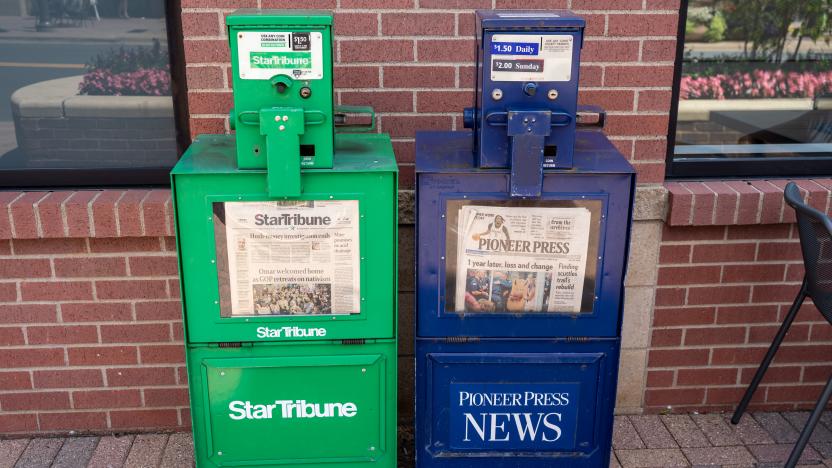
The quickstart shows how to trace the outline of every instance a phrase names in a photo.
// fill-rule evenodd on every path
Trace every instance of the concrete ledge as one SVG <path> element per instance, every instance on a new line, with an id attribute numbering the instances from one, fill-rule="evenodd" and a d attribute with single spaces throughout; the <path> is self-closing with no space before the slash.
<path id="1" fill-rule="evenodd" d="M 173 105 L 172 98 L 168 96 L 94 96 L 78 95 L 79 86 L 82 80 L 82 75 L 68 77 L 35 83 L 16 90 L 11 96 L 12 111 L 14 115 L 26 118 L 34 118 L 45 117 L 50 118 L 73 117 L 96 118 L 173 118 Z"/>
<path id="2" fill-rule="evenodd" d="M 64 117 L 109 118 L 174 118 L 173 103 L 171 96 L 83 96 L 79 95 L 67 98 L 63 101 Z"/>
<path id="3" fill-rule="evenodd" d="M 27 118 L 31 117 L 36 118 L 40 117 L 57 118 L 63 117 L 63 101 L 69 96 L 76 95 L 82 76 L 79 75 L 36 83 L 16 90 L 10 97 L 13 115 Z"/>
<path id="4" fill-rule="evenodd" d="M 714 111 L 746 111 L 789 110 L 813 110 L 815 100 L 806 98 L 773 98 L 769 99 L 726 99 L 722 100 L 708 99 L 680 100 L 678 114 L 678 121 L 710 121 L 710 113 Z M 829 108 L 832 100 L 826 99 L 818 99 L 818 109 Z"/>

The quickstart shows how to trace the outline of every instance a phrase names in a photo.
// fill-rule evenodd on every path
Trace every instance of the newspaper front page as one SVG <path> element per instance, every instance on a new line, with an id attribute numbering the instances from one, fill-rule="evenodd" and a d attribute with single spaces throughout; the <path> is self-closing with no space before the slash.
<path id="1" fill-rule="evenodd" d="M 580 313 L 581 309 L 590 231 L 591 211 L 585 208 L 503 207 L 468 205 L 461 208 L 458 221 L 457 260 L 455 310 L 460 313 L 502 313 L 519 314 L 539 312 L 560 313 Z"/>
<path id="2" fill-rule="evenodd" d="M 359 209 L 357 200 L 328 200 L 324 201 L 308 201 L 236 202 L 224 204 L 231 308 L 231 315 L 285 315 L 289 316 L 351 314 L 360 313 Z"/>

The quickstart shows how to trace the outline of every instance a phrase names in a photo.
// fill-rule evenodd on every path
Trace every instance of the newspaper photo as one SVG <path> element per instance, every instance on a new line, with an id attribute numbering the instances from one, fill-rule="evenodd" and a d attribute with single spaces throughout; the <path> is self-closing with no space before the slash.
<path id="1" fill-rule="evenodd" d="M 581 313 L 590 232 L 591 212 L 585 208 L 504 207 L 467 205 L 460 209 L 458 220 L 455 311 L 461 313 L 499 313 L 520 314 L 540 312 L 559 313 Z"/>
<path id="2" fill-rule="evenodd" d="M 225 225 L 224 234 L 227 253 L 228 282 L 232 316 L 249 315 L 285 315 L 289 316 L 351 314 L 360 313 L 359 209 L 357 200 L 230 202 L 223 204 Z"/>

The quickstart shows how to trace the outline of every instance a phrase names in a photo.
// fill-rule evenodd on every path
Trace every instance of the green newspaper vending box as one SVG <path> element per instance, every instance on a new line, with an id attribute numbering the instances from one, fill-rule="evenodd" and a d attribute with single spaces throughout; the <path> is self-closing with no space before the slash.
<path id="1" fill-rule="evenodd" d="M 346 113 L 332 104 L 332 15 L 318 11 L 239 10 L 227 18 L 231 48 L 235 108 L 230 115 L 237 135 L 199 135 L 172 172 L 195 453 L 198 466 L 363 467 L 395 467 L 396 454 L 397 169 L 389 136 L 375 133 L 338 133 Z"/>

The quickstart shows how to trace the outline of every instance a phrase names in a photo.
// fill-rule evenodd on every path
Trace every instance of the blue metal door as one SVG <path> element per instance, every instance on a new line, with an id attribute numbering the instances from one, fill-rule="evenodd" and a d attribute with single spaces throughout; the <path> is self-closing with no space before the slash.
<path id="1" fill-rule="evenodd" d="M 423 423 L 417 425 L 416 448 L 419 466 L 461 467 L 484 462 L 490 467 L 607 466 L 609 456 L 619 348 L 619 339 L 602 339 L 581 343 L 558 340 L 493 340 L 463 343 L 449 343 L 444 340 L 417 339 L 417 410 Z"/>
<path id="2" fill-rule="evenodd" d="M 509 173 L 507 169 L 480 169 L 473 166 L 470 150 L 471 141 L 468 132 L 431 132 L 419 134 L 417 148 L 417 240 L 418 246 L 417 269 L 417 337 L 465 336 L 486 337 L 559 337 L 582 336 L 613 337 L 619 334 L 623 289 L 633 186 L 632 168 L 624 162 L 611 144 L 600 133 L 582 132 L 578 136 L 574 170 L 549 170 L 544 173 L 541 198 L 520 198 L 508 196 Z M 457 260 L 461 210 L 481 207 L 511 210 L 538 208 L 552 210 L 585 209 L 590 215 L 581 306 L 579 310 L 525 310 L 521 313 L 501 307 L 495 290 L 505 290 L 509 286 L 497 284 L 496 272 L 483 265 L 481 273 L 459 268 Z M 460 291 L 462 275 L 470 275 L 471 282 L 482 281 L 488 284 L 488 292 L 498 305 L 486 311 L 479 311 L 462 304 Z M 554 279 L 546 277 L 534 293 L 540 295 L 553 291 Z M 512 278 L 503 278 L 504 285 Z M 484 278 L 474 279 L 480 273 Z"/>

